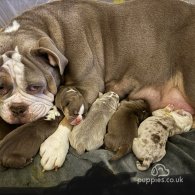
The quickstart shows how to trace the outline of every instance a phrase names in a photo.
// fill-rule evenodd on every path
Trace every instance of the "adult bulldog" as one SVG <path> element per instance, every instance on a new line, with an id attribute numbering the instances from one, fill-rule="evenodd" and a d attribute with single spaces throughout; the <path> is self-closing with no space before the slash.
<path id="1" fill-rule="evenodd" d="M 0 52 L 1 56 L 0 63 L 0 117 L 9 124 L 24 124 L 7 135 L 0 144 L 0 164 L 9 167 L 21 167 L 30 162 L 32 156 L 36 154 L 40 145 L 53 131 L 51 127 L 51 121 L 46 121 L 42 119 L 53 105 L 54 97 L 57 93 L 56 105 L 68 116 L 69 121 L 73 122 L 81 111 L 85 112 L 97 97 L 99 92 L 112 91 L 118 94 L 121 100 L 126 97 L 130 99 L 145 99 L 149 104 L 151 110 L 162 108 L 169 104 L 173 104 L 176 109 L 183 109 L 194 115 L 195 99 L 195 6 L 174 0 L 137 0 L 118 5 L 94 1 L 80 0 L 68 0 L 46 4 L 26 12 L 12 21 L 10 25 L 3 30 L 0 35 Z M 92 138 L 81 132 L 77 132 L 71 136 L 76 146 L 83 140 L 90 140 L 93 144 Z M 57 94 L 59 83 L 64 85 Z M 34 128 L 38 119 L 39 128 Z M 2 125 L 1 130 L 7 125 Z M 44 128 L 40 127 L 44 123 Z"/>

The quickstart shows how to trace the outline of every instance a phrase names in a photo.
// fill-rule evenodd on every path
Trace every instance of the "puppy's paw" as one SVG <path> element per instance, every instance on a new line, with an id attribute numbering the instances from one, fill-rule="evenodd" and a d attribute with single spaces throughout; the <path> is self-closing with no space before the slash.
<path id="1" fill-rule="evenodd" d="M 104 134 L 101 134 L 101 130 L 100 132 L 94 131 L 92 131 L 90 127 L 83 128 L 83 125 L 81 130 L 81 128 L 76 128 L 79 127 L 81 124 L 82 126 L 82 122 L 80 125 L 75 128 L 74 128 L 69 137 L 69 140 L 72 147 L 76 150 L 78 154 L 83 154 L 85 151 L 86 150 L 88 151 L 97 149 L 101 146 L 103 145 L 103 140 Z"/>
<path id="2" fill-rule="evenodd" d="M 132 143 L 131 141 L 127 140 L 120 139 L 121 137 L 122 136 L 117 136 L 111 133 L 107 133 L 105 136 L 104 141 L 105 148 L 114 152 L 115 152 L 114 156 L 110 159 L 113 160 L 117 160 L 121 158 L 127 154 L 131 151 Z"/>
<path id="3" fill-rule="evenodd" d="M 86 149 L 88 144 L 87 141 L 88 141 L 86 136 L 80 131 L 78 130 L 80 129 L 72 129 L 74 130 L 70 133 L 69 137 L 70 145 L 76 150 L 78 154 L 82 154 L 84 153 Z"/>
<path id="4" fill-rule="evenodd" d="M 55 169 L 56 170 L 62 166 L 65 160 L 69 148 L 68 133 L 66 134 L 55 134 L 55 133 L 49 137 L 42 143 L 40 148 L 41 164 L 43 168 L 43 170 L 51 170 Z"/>

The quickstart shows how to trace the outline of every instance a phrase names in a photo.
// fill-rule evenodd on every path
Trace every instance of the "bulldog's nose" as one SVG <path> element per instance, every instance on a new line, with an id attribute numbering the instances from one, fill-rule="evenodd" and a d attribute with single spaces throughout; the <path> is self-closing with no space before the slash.
<path id="1" fill-rule="evenodd" d="M 21 116 L 23 114 L 25 114 L 23 113 L 27 110 L 28 106 L 24 104 L 19 103 L 15 103 L 11 105 L 10 108 L 10 109 L 14 116 Z"/>

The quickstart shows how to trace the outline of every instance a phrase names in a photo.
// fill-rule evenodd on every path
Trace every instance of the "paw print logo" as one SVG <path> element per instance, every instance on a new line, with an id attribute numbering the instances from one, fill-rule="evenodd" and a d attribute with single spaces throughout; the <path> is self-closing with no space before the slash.
<path id="1" fill-rule="evenodd" d="M 170 172 L 169 169 L 168 169 L 162 164 L 157 164 L 152 168 L 151 173 L 151 175 L 154 176 L 161 177 L 168 176 Z"/>

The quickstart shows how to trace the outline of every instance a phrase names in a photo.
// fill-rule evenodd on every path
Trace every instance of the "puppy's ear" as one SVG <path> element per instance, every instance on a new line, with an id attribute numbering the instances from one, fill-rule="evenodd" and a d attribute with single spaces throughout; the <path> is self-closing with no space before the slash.
<path id="1" fill-rule="evenodd" d="M 100 99 L 103 95 L 103 93 L 99 92 L 98 96 Z"/>
<path id="2" fill-rule="evenodd" d="M 0 55 L 3 55 L 5 52 L 13 50 L 12 49 L 12 44 L 13 42 L 12 41 L 13 37 L 11 37 L 5 33 L 1 33 L 0 38 Z"/>
<path id="3" fill-rule="evenodd" d="M 0 56 L 0 67 L 3 65 L 4 61 L 2 56 Z"/>
<path id="4" fill-rule="evenodd" d="M 41 54 L 46 54 L 48 58 L 50 65 L 54 66 L 58 66 L 60 71 L 61 76 L 62 75 L 67 64 L 68 64 L 68 60 L 67 59 L 57 48 L 51 39 L 47 37 L 44 37 L 40 39 L 38 45 L 39 43 L 39 47 L 32 50 L 31 52 Z"/>
<path id="5" fill-rule="evenodd" d="M 0 55 L 0 67 L 7 61 L 10 59 L 7 54 L 10 54 L 12 52 L 9 52 L 11 51 L 7 52 L 2 55 Z M 12 53 L 13 54 L 13 51 Z"/>

